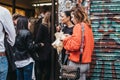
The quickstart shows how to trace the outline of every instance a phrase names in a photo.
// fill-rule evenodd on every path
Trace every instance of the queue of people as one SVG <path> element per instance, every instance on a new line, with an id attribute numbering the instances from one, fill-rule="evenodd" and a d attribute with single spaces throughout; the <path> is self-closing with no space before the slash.
<path id="1" fill-rule="evenodd" d="M 30 29 L 30 25 L 31 26 L 29 21 L 25 16 L 21 16 L 15 15 L 18 16 L 16 24 L 16 32 L 17 36 L 16 37 L 16 41 L 14 47 L 14 53 L 16 68 L 17 66 L 16 72 L 17 76 L 17 80 L 33 80 L 31 79 L 40 80 L 49 80 L 50 78 L 50 55 L 51 51 L 50 38 L 50 33 L 49 35 L 50 29 L 50 12 L 46 12 L 44 18 L 43 18 L 41 23 L 38 24 L 40 24 L 38 30 L 38 31 L 35 36 L 33 42 L 33 36 L 29 29 Z M 35 69 L 34 71 L 35 73 L 33 73 L 33 69 Z M 34 74 L 34 78 L 33 79 L 33 74 Z M 25 47 L 22 47 L 23 46 Z"/>
<path id="2" fill-rule="evenodd" d="M 31 33 L 30 28 L 31 24 L 30 21 L 27 17 L 17 14 L 13 14 L 13 19 L 8 10 L 2 7 L 0 7 L 0 33 L 0 65 L 0 80 L 13 80 L 14 79 L 12 78 L 10 79 L 10 76 L 15 75 L 14 80 L 50 80 L 51 66 L 51 47 L 52 49 L 51 42 L 51 38 L 50 34 L 51 30 L 51 14 L 49 10 L 44 11 L 44 16 L 43 16 L 38 20 L 37 24 L 34 24 L 34 31 L 32 32 Z M 80 78 L 77 80 L 86 80 L 86 74 L 85 72 L 89 70 L 89 68 L 92 58 L 92 54 L 94 47 L 94 41 L 91 24 L 86 13 L 85 12 L 84 8 L 79 6 L 80 7 L 76 7 L 70 11 L 65 11 L 60 13 L 61 21 L 61 25 L 56 27 L 56 31 L 60 32 L 60 30 L 64 33 L 65 37 L 60 39 L 62 41 L 64 47 L 62 51 L 62 64 L 70 65 L 81 68 L 80 69 Z M 14 63 L 16 67 L 13 72 L 15 72 L 11 75 L 8 71 L 10 65 L 6 54 L 7 49 L 5 49 L 4 40 L 4 38 L 7 38 L 8 43 L 12 46 L 12 50 L 13 50 L 12 56 L 14 57 Z M 81 40 L 82 36 L 82 25 L 84 28 L 84 39 L 83 43 Z M 80 48 L 81 44 L 84 44 L 82 53 L 80 53 Z M 65 63 L 65 58 L 67 54 L 68 58 L 66 62 Z M 80 54 L 82 54 L 82 58 L 80 60 Z M 8 76 L 9 78 L 7 79 Z"/>

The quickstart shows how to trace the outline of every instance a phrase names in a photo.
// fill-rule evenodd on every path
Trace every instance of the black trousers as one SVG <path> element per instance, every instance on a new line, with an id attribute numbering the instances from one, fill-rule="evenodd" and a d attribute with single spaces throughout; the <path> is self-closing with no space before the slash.
<path id="1" fill-rule="evenodd" d="M 36 61 L 35 62 L 35 74 L 36 80 L 50 80 L 50 70 L 51 72 L 50 68 L 51 70 L 50 60 L 45 60 L 47 61 L 38 61 L 40 62 Z"/>
<path id="2" fill-rule="evenodd" d="M 10 70 L 8 68 L 7 80 L 17 80 L 16 70 L 12 71 L 8 71 Z"/>

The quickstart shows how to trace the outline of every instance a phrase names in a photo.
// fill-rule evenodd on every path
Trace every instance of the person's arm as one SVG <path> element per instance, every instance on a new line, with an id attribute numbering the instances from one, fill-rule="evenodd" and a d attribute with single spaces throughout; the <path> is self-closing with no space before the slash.
<path id="1" fill-rule="evenodd" d="M 73 28 L 73 32 L 72 36 L 67 37 L 63 40 L 64 48 L 69 51 L 76 51 L 80 49 L 81 41 L 81 35 L 82 31 L 81 33 L 81 28 L 79 24 L 77 25 Z"/>
<path id="2" fill-rule="evenodd" d="M 13 46 L 15 42 L 16 33 L 15 32 L 15 28 L 13 24 L 12 17 L 9 11 L 7 10 L 6 9 L 4 16 L 2 16 L 2 17 L 4 21 L 3 20 L 3 25 L 4 29 L 7 34 L 6 36 L 7 38 L 8 43 L 9 42 L 11 46 Z"/>
<path id="3" fill-rule="evenodd" d="M 36 35 L 35 43 L 40 43 L 43 37 L 44 30 L 44 26 L 41 24 L 40 23 L 37 34 Z"/>

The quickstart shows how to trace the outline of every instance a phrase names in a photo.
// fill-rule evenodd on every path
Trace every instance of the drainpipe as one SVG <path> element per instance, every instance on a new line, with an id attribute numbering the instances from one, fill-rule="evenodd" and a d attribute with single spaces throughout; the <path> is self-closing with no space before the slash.
<path id="1" fill-rule="evenodd" d="M 52 12 L 51 17 L 52 15 L 52 19 L 51 22 L 52 20 L 51 25 L 51 35 L 52 43 L 54 41 L 54 37 L 55 23 L 55 0 L 52 0 Z M 55 56 L 56 56 L 53 48 L 52 47 L 51 60 L 51 80 L 55 80 L 55 71 L 56 73 L 55 69 L 55 65 L 56 67 L 55 62 Z"/>

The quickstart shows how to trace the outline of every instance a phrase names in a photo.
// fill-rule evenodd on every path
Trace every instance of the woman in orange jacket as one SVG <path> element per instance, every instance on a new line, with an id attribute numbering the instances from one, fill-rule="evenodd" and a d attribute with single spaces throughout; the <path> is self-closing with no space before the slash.
<path id="1" fill-rule="evenodd" d="M 72 20 L 75 25 L 73 29 L 73 34 L 71 35 L 66 35 L 65 39 L 64 37 L 63 40 L 64 47 L 69 53 L 69 65 L 79 67 L 80 69 L 80 78 L 77 80 L 86 80 L 86 73 L 84 72 L 88 71 L 89 67 L 89 65 L 91 62 L 92 55 L 94 47 L 94 40 L 91 26 L 90 25 L 90 21 L 89 23 L 88 17 L 83 8 L 81 7 L 77 8 L 75 8 L 72 12 L 71 14 Z M 82 25 L 84 28 L 84 33 L 83 31 L 84 35 L 84 39 L 83 43 L 81 39 L 82 37 Z M 84 44 L 83 50 L 82 54 L 80 51 L 80 48 L 81 44 Z M 80 55 L 81 53 L 82 55 L 81 59 L 80 60 Z"/>

